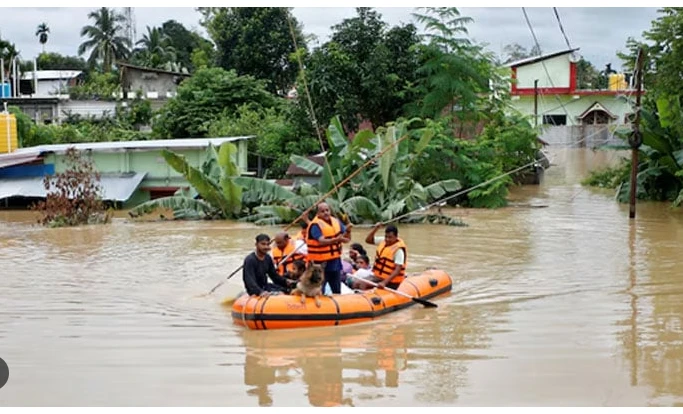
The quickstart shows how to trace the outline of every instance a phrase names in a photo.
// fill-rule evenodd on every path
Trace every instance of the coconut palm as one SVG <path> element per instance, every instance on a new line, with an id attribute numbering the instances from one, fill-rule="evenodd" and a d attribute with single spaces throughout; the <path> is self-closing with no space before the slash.
<path id="1" fill-rule="evenodd" d="M 48 34 L 50 30 L 46 23 L 44 22 L 37 26 L 37 29 L 35 33 L 35 34 L 38 38 L 41 45 L 42 45 L 43 53 L 45 53 L 45 46 L 48 40 Z"/>
<path id="2" fill-rule="evenodd" d="M 118 59 L 123 59 L 127 58 L 131 47 L 130 40 L 124 35 L 125 31 L 123 25 L 126 19 L 124 15 L 118 13 L 112 9 L 103 7 L 98 10 L 89 13 L 88 18 L 94 20 L 94 24 L 85 26 L 82 28 L 80 33 L 81 37 L 87 36 L 88 39 L 81 44 L 78 49 L 79 55 L 83 55 L 86 51 L 91 50 L 88 63 L 92 66 L 101 61 L 104 72 L 110 72 L 113 64 Z"/>
<path id="3" fill-rule="evenodd" d="M 11 83 L 11 78 L 13 77 L 12 68 L 12 59 L 20 55 L 16 48 L 15 44 L 9 42 L 4 40 L 0 39 L 0 57 L 4 63 L 4 68 L 2 68 L 7 75 L 6 81 Z M 21 67 L 17 62 L 17 68 L 19 72 L 19 77 L 21 77 Z"/>
<path id="4" fill-rule="evenodd" d="M 169 38 L 164 32 L 157 27 L 151 28 L 147 25 L 147 31 L 135 45 L 141 45 L 142 48 L 136 49 L 137 61 L 144 66 L 156 68 L 162 68 L 168 63 L 174 62 L 176 58 L 176 52 L 174 48 L 169 45 Z"/>

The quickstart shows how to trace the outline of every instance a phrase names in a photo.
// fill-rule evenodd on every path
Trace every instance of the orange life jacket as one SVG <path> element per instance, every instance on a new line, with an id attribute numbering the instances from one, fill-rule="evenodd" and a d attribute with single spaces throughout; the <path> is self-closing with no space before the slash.
<path id="1" fill-rule="evenodd" d="M 341 226 L 337 218 L 331 217 L 332 225 L 329 224 L 316 216 L 310 223 L 306 231 L 306 241 L 308 253 L 307 257 L 309 261 L 318 262 L 323 262 L 342 257 L 341 256 L 342 248 L 342 242 L 329 245 L 323 246 L 316 240 L 310 237 L 310 232 L 312 225 L 317 224 L 322 232 L 322 236 L 326 238 L 332 238 L 341 235 Z"/>
<path id="2" fill-rule="evenodd" d="M 295 246 L 291 243 L 288 243 L 284 250 L 284 251 L 279 248 L 275 245 L 272 249 L 271 252 L 277 271 L 280 275 L 284 275 L 286 270 L 293 271 L 293 262 L 296 260 L 305 260 L 306 256 L 298 252 L 298 251 L 291 255 L 285 262 L 281 263 L 284 258 L 288 256 L 291 252 L 295 250 Z"/>
<path id="3" fill-rule="evenodd" d="M 392 284 L 400 284 L 405 278 L 405 273 L 407 266 L 407 247 L 402 239 L 398 238 L 398 241 L 390 246 L 386 246 L 386 242 L 382 241 L 377 248 L 376 255 L 373 267 L 373 273 L 375 276 L 384 280 L 389 278 L 393 272 L 396 266 L 394 262 L 394 254 L 399 249 L 403 249 L 405 259 L 401 271 L 391 281 Z"/>

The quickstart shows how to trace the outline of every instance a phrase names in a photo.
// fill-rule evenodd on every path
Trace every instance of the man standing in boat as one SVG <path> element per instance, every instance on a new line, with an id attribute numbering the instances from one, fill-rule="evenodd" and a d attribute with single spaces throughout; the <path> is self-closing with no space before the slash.
<path id="1" fill-rule="evenodd" d="M 322 202 L 317 205 L 317 212 L 316 216 L 309 224 L 307 231 L 306 243 L 308 249 L 307 256 L 308 260 L 317 263 L 321 263 L 324 267 L 325 283 L 329 283 L 330 288 L 333 293 L 337 294 L 341 293 L 341 278 L 342 264 L 341 260 L 342 252 L 342 243 L 349 243 L 350 239 L 347 234 L 348 230 L 344 223 L 331 215 L 330 208 L 327 203 Z"/>
<path id="2" fill-rule="evenodd" d="M 376 255 L 372 271 L 373 275 L 367 278 L 369 280 L 378 284 L 382 287 L 388 287 L 395 290 L 405 278 L 405 274 L 407 265 L 407 247 L 403 240 L 398 237 L 398 229 L 393 225 L 388 225 L 385 230 L 385 236 L 375 236 L 376 231 L 383 225 L 381 223 L 377 223 L 366 237 L 365 242 L 377 246 L 376 251 Z M 347 284 L 356 289 L 368 289 L 372 287 L 371 285 L 362 283 L 358 278 L 347 277 Z"/>
<path id="3" fill-rule="evenodd" d="M 250 295 L 267 296 L 274 293 L 281 293 L 285 292 L 296 284 L 296 282 L 290 281 L 278 274 L 272 259 L 268 254 L 270 250 L 270 237 L 265 234 L 259 234 L 256 238 L 256 249 L 245 258 L 243 266 L 243 280 L 246 291 Z M 273 283 L 268 283 L 268 276 L 272 281 Z"/>

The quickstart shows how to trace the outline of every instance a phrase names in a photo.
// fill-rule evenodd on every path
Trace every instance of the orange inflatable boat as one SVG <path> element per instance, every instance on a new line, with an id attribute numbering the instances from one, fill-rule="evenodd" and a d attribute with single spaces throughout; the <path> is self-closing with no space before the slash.
<path id="1" fill-rule="evenodd" d="M 243 295 L 236 299 L 232 307 L 232 318 L 236 324 L 257 330 L 270 329 L 284 329 L 352 324 L 371 320 L 380 316 L 406 308 L 416 304 L 411 298 L 388 290 L 373 289 L 356 293 L 339 295 L 323 296 L 321 307 L 317 307 L 313 298 L 306 298 L 302 304 L 300 296 L 286 295 L 276 295 L 264 297 Z M 429 269 L 420 274 L 407 277 L 396 290 L 417 299 L 427 300 L 451 291 L 452 287 L 452 278 L 442 270 Z"/>

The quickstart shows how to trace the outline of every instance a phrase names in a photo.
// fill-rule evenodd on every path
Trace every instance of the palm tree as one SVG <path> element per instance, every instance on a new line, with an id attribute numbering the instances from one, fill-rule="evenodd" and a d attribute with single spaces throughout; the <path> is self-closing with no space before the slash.
<path id="1" fill-rule="evenodd" d="M 176 57 L 175 49 L 169 45 L 169 38 L 164 32 L 157 27 L 151 28 L 147 25 L 147 33 L 135 44 L 141 45 L 141 49 L 136 49 L 136 53 L 140 62 L 144 66 L 156 68 L 161 68 L 167 63 L 175 61 Z"/>
<path id="2" fill-rule="evenodd" d="M 12 83 L 13 72 L 11 71 L 12 67 L 12 59 L 20 55 L 16 48 L 15 44 L 9 42 L 4 40 L 0 39 L 0 57 L 4 62 L 4 66 L 2 69 L 6 75 L 6 82 Z M 17 65 L 18 70 L 21 66 Z M 21 74 L 18 75 L 21 76 Z"/>
<path id="3" fill-rule="evenodd" d="M 50 30 L 46 23 L 44 22 L 37 26 L 37 29 L 35 34 L 39 39 L 40 44 L 41 44 L 43 49 L 43 53 L 45 53 L 45 44 L 47 43 L 48 39 L 48 34 Z"/>
<path id="4" fill-rule="evenodd" d="M 88 13 L 88 17 L 94 20 L 94 25 L 88 25 L 83 27 L 80 32 L 81 37 L 86 36 L 89 38 L 79 46 L 78 51 L 79 55 L 83 55 L 88 50 L 92 50 L 87 62 L 93 67 L 98 61 L 102 61 L 103 69 L 105 73 L 110 72 L 114 61 L 118 59 L 124 59 L 128 56 L 131 45 L 130 40 L 124 35 L 125 31 L 123 25 L 126 19 L 124 15 L 118 13 L 114 10 L 102 6 L 99 10 Z"/>

